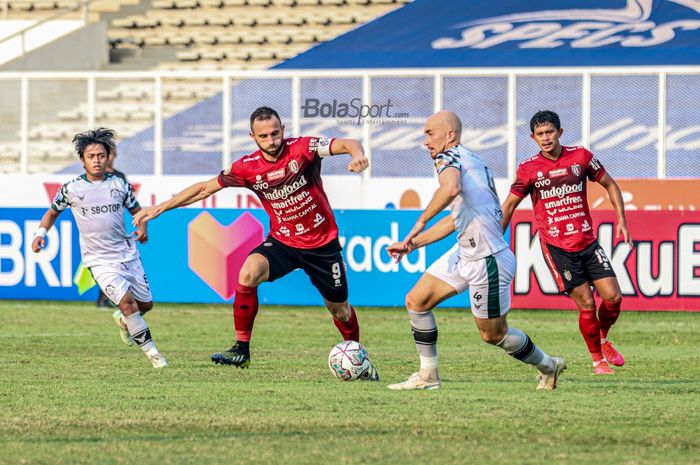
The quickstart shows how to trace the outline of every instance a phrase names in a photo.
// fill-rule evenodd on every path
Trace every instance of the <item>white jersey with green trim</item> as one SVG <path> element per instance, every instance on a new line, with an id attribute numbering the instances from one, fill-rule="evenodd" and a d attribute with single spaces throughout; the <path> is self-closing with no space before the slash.
<path id="1" fill-rule="evenodd" d="M 456 229 L 460 246 L 460 257 L 465 260 L 478 260 L 494 254 L 508 247 L 507 243 L 504 239 L 501 223 L 502 211 L 491 172 L 485 163 L 479 156 L 465 148 L 460 144 L 437 155 L 435 159 L 435 166 L 438 174 L 447 169 L 456 169 L 460 172 L 461 192 L 451 203 L 449 207 Z"/>
<path id="2" fill-rule="evenodd" d="M 126 232 L 124 213 L 139 206 L 134 194 L 132 185 L 122 177 L 107 172 L 103 181 L 90 182 L 84 175 L 62 185 L 51 206 L 55 211 L 60 212 L 70 207 L 73 213 L 80 235 L 81 259 L 86 267 L 103 264 L 124 262 L 139 258 L 139 253 L 133 237 Z"/>

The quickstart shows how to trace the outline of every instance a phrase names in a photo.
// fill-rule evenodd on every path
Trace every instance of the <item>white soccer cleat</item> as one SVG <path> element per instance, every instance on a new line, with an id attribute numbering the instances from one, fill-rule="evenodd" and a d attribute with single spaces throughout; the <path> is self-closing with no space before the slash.
<path id="1" fill-rule="evenodd" d="M 567 368 L 564 358 L 552 357 L 555 365 L 554 373 L 548 374 L 540 372 L 539 377 L 539 384 L 537 387 L 538 390 L 552 390 L 556 389 L 559 375 Z"/>
<path id="2" fill-rule="evenodd" d="M 168 363 L 167 359 L 158 352 L 148 355 L 148 357 L 152 364 L 153 368 L 157 368 L 156 369 L 168 367 Z"/>
<path id="3" fill-rule="evenodd" d="M 439 389 L 441 385 L 441 381 L 430 381 L 423 379 L 417 371 L 411 375 L 406 381 L 399 383 L 388 385 L 387 388 L 391 390 L 430 390 Z"/>
<path id="4" fill-rule="evenodd" d="M 134 340 L 129 333 L 123 318 L 123 315 L 121 311 L 117 309 L 112 315 L 115 322 L 120 330 L 120 337 L 123 343 L 129 346 L 134 345 Z"/>

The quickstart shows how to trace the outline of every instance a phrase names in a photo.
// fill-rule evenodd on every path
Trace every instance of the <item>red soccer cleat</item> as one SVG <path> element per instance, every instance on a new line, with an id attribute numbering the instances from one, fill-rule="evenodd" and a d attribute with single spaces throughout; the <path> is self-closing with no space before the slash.
<path id="1" fill-rule="evenodd" d="M 600 360 L 602 361 L 594 362 L 594 374 L 597 375 L 607 375 L 614 374 L 613 368 L 612 370 L 606 361 L 607 360 Z"/>
<path id="2" fill-rule="evenodd" d="M 607 342 L 601 344 L 602 353 L 607 361 L 613 365 L 618 366 L 623 366 L 625 362 L 624 358 L 615 348 L 610 341 L 605 341 Z"/>

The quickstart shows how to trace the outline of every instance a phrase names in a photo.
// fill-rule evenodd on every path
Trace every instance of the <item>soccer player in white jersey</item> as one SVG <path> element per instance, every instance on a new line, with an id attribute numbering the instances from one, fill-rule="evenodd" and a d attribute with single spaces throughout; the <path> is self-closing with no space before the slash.
<path id="1" fill-rule="evenodd" d="M 32 250 L 37 254 L 45 245 L 45 236 L 60 214 L 67 208 L 71 208 L 79 230 L 82 263 L 89 269 L 100 288 L 118 308 L 114 315 L 124 342 L 130 345 L 136 341 L 155 368 L 168 367 L 167 360 L 160 354 L 152 340 L 149 328 L 142 315 L 153 308 L 152 296 L 135 241 L 145 243 L 148 238 L 146 225 L 141 226 L 132 234 L 126 234 L 124 215 L 125 208 L 133 215 L 141 209 L 134 195 L 132 185 L 123 177 L 106 172 L 109 153 L 114 144 L 114 130 L 99 128 L 74 135 L 73 143 L 85 170 L 81 176 L 62 185 L 51 206 L 43 216 L 32 243 Z"/>
<path id="2" fill-rule="evenodd" d="M 482 339 L 501 348 L 514 358 L 536 367 L 539 371 L 539 389 L 552 390 L 556 388 L 558 376 L 566 367 L 563 359 L 549 356 L 537 347 L 523 331 L 509 326 L 506 319 L 510 306 L 510 287 L 515 271 L 515 258 L 503 237 L 500 205 L 491 173 L 482 159 L 461 145 L 461 123 L 457 115 L 448 111 L 441 111 L 431 116 L 424 125 L 425 143 L 434 161 L 440 186 L 404 241 L 393 244 L 386 249 L 397 260 L 414 250 L 437 241 L 457 230 L 457 243 L 428 268 L 406 297 L 406 307 L 409 314 L 414 339 L 420 360 L 420 369 L 405 381 L 387 386 L 393 390 L 436 389 L 441 385 L 438 369 L 437 341 L 438 335 L 436 320 L 432 309 L 441 302 L 468 289 L 474 318 Z M 427 223 L 449 205 L 450 214 L 423 232 Z"/>

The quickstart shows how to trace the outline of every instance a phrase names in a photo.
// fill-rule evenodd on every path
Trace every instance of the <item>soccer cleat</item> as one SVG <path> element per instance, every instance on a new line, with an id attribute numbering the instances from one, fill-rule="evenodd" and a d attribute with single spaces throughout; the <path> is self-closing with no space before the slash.
<path id="1" fill-rule="evenodd" d="M 153 368 L 159 369 L 162 368 L 168 367 L 168 363 L 167 359 L 158 352 L 148 355 L 148 357 L 152 364 Z"/>
<path id="2" fill-rule="evenodd" d="M 593 363 L 594 369 L 594 374 L 597 375 L 605 375 L 614 374 L 614 370 L 608 365 L 607 361 L 603 359 L 603 360 L 598 361 Z"/>
<path id="3" fill-rule="evenodd" d="M 370 364 L 370 366 L 358 379 L 366 381 L 379 381 L 379 376 L 377 371 L 374 365 Z"/>
<path id="4" fill-rule="evenodd" d="M 601 345 L 602 352 L 606 360 L 613 365 L 620 367 L 624 365 L 625 361 L 623 356 L 617 351 L 610 341 L 603 342 Z"/>
<path id="5" fill-rule="evenodd" d="M 123 318 L 123 313 L 118 309 L 113 312 L 113 318 L 120 330 L 120 337 L 123 343 L 129 346 L 134 345 L 134 339 L 129 333 Z"/>
<path id="6" fill-rule="evenodd" d="M 249 351 L 242 350 L 237 342 L 229 350 L 212 354 L 211 359 L 213 363 L 225 365 L 233 365 L 240 368 L 247 368 L 250 364 L 250 356 Z"/>
<path id="7" fill-rule="evenodd" d="M 399 383 L 388 385 L 387 388 L 391 390 L 430 390 L 439 389 L 441 385 L 441 381 L 430 381 L 423 379 L 417 371 L 411 375 L 406 381 Z"/>
<path id="8" fill-rule="evenodd" d="M 554 372 L 550 374 L 547 374 L 540 372 L 539 377 L 539 384 L 537 388 L 539 390 L 552 390 L 556 389 L 557 385 L 558 378 L 563 371 L 567 368 L 564 358 L 553 357 L 553 359 L 555 366 Z"/>

